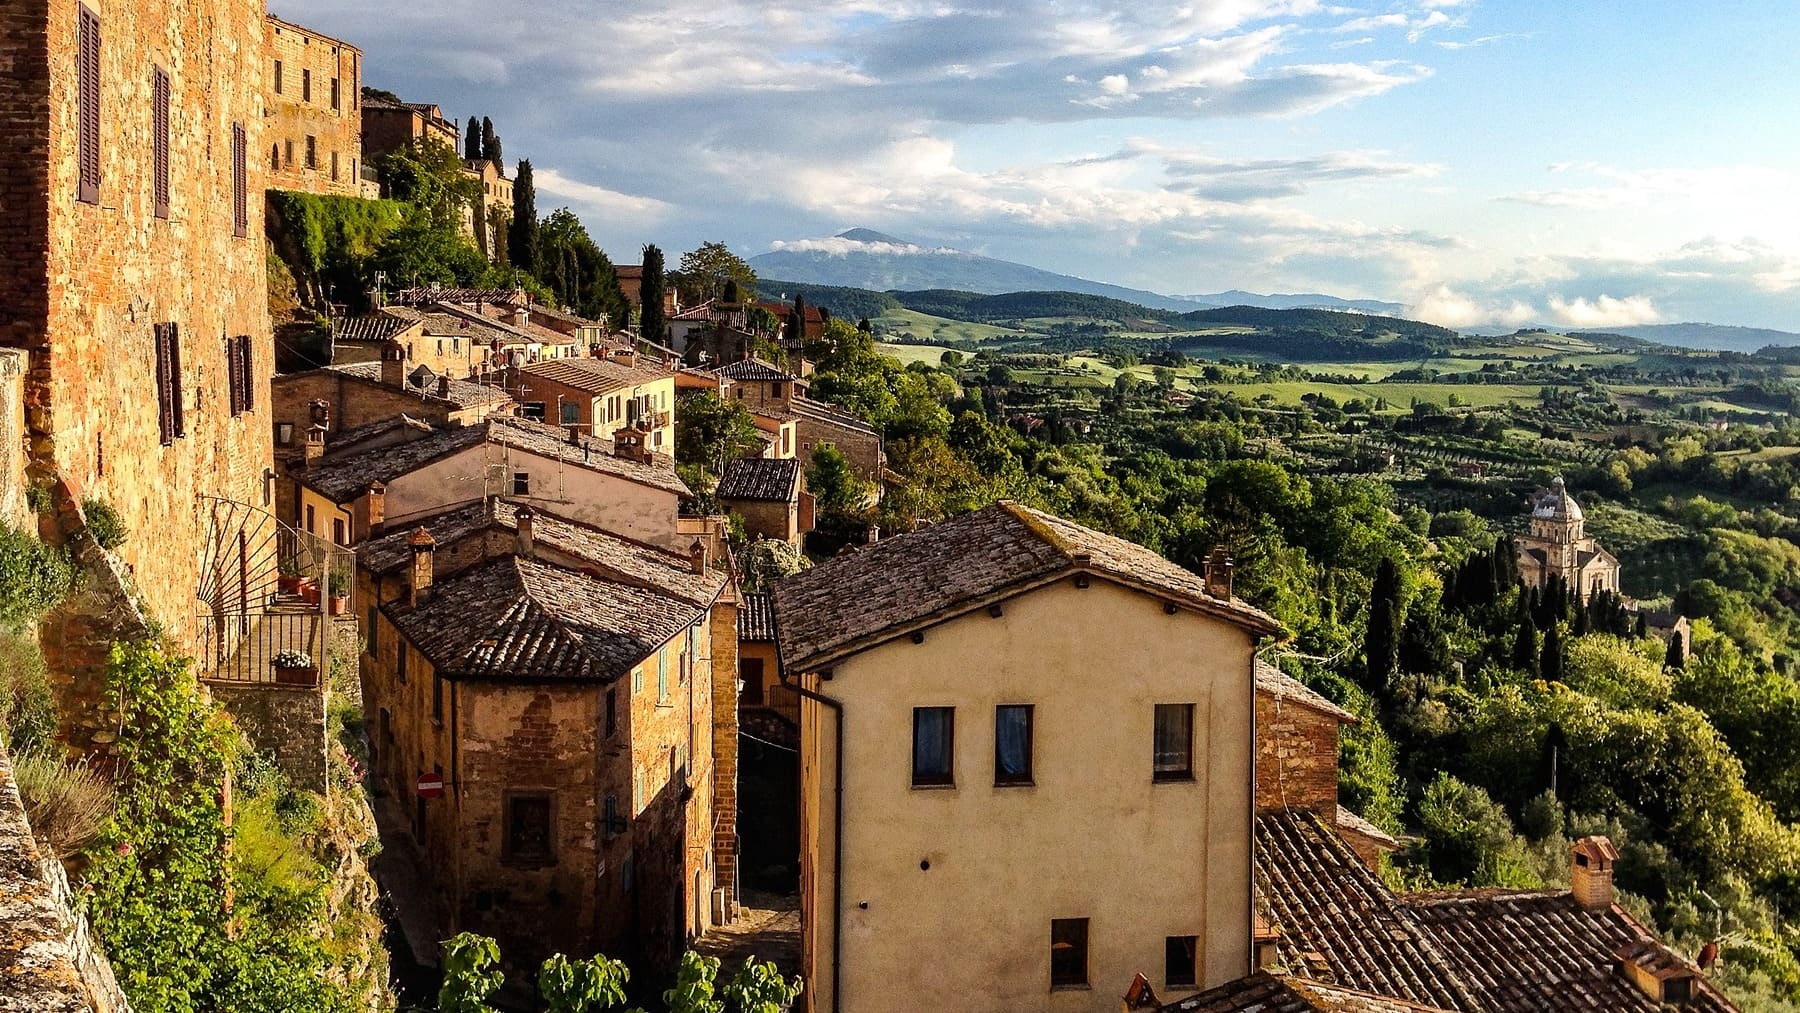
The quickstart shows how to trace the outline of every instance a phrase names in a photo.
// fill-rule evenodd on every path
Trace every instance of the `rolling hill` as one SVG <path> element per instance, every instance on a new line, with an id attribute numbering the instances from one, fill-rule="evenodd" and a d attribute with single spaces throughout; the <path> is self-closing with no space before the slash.
<path id="1" fill-rule="evenodd" d="M 1800 334 L 1770 329 L 1690 322 L 1686 323 L 1609 328 L 1610 332 L 1660 344 L 1686 348 L 1753 353 L 1763 348 L 1800 345 Z"/>

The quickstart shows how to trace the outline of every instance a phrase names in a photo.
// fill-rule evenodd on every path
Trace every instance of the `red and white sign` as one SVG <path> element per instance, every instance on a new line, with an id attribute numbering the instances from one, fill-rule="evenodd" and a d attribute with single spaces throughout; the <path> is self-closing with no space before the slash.
<path id="1" fill-rule="evenodd" d="M 416 787 L 416 793 L 420 798 L 433 799 L 440 797 L 443 793 L 445 785 L 441 774 L 431 773 L 420 774 Z"/>

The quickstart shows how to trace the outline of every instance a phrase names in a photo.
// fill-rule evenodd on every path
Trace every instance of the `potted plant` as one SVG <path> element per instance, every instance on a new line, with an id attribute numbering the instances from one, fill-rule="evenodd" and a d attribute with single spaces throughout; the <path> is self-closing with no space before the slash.
<path id="1" fill-rule="evenodd" d="M 280 593 L 292 595 L 298 593 L 302 578 L 298 561 L 290 557 L 282 559 L 279 564 L 278 586 Z"/>
<path id="2" fill-rule="evenodd" d="M 271 660 L 277 685 L 315 686 L 318 681 L 318 671 L 311 656 L 305 652 L 296 650 L 285 650 L 276 654 Z"/>
<path id="3" fill-rule="evenodd" d="M 348 610 L 349 584 L 349 575 L 341 569 L 334 569 L 328 574 L 329 614 L 333 616 L 343 615 Z"/>

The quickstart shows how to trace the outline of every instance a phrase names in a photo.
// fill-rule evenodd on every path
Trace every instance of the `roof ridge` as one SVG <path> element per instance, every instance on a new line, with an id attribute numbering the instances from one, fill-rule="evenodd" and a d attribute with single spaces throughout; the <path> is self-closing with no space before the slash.
<path id="1" fill-rule="evenodd" d="M 1021 523 L 1036 537 L 1060 553 L 1072 563 L 1085 563 L 1091 561 L 1091 556 L 1073 551 L 1065 539 L 1055 532 L 1053 528 L 1032 510 L 1017 501 L 1009 499 L 996 500 L 996 505 Z"/>

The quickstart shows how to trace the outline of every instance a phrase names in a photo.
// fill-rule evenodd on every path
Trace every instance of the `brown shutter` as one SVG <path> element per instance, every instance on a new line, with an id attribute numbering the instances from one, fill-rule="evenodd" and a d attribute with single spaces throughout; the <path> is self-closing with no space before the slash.
<path id="1" fill-rule="evenodd" d="M 178 325 L 172 323 L 167 325 L 169 353 L 171 410 L 174 436 L 178 438 L 186 435 L 181 379 L 180 339 Z"/>
<path id="2" fill-rule="evenodd" d="M 161 323 L 154 326 L 156 376 L 159 431 L 162 445 L 170 445 L 177 434 L 174 405 L 178 402 L 176 371 L 173 366 L 173 336 L 175 325 L 171 323 Z"/>
<path id="3" fill-rule="evenodd" d="M 78 11 L 77 83 L 79 120 L 78 129 L 78 199 L 83 202 L 99 204 L 101 176 L 100 141 L 101 127 L 100 60 L 101 28 L 99 17 L 85 5 L 79 5 Z"/>
<path id="4" fill-rule="evenodd" d="M 153 212 L 156 218 L 168 218 L 170 211 L 170 77 L 160 67 L 154 71 L 153 88 Z"/>
<path id="5" fill-rule="evenodd" d="M 242 383 L 243 373 L 239 359 L 240 347 L 237 338 L 229 336 L 225 338 L 225 349 L 227 356 L 227 379 L 230 414 L 234 416 L 241 414 L 243 410 L 243 400 Z"/>
<path id="6" fill-rule="evenodd" d="M 236 338 L 240 345 L 238 360 L 243 375 L 242 394 L 243 407 L 247 411 L 254 410 L 255 406 L 256 374 L 253 360 L 251 339 L 248 335 Z"/>
<path id="7" fill-rule="evenodd" d="M 234 123 L 233 128 L 232 153 L 234 237 L 244 237 L 248 236 L 247 171 L 247 131 L 242 123 Z"/>

